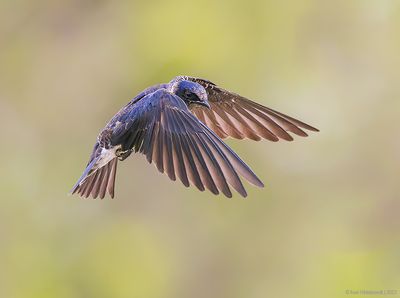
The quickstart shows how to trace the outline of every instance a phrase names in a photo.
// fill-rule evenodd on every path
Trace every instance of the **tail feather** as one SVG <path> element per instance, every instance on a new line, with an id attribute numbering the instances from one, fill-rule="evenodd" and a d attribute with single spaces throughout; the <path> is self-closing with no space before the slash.
<path id="1" fill-rule="evenodd" d="M 112 159 L 104 165 L 97 167 L 100 161 L 100 156 L 96 158 L 88 165 L 83 174 L 71 191 L 71 194 L 78 194 L 82 197 L 88 198 L 90 195 L 94 198 L 100 197 L 102 199 L 105 197 L 107 190 L 112 199 L 114 195 L 116 172 L 118 159 L 116 157 Z"/>
<path id="2" fill-rule="evenodd" d="M 112 199 L 113 198 L 114 198 L 115 183 L 116 175 L 118 160 L 119 159 L 115 159 L 115 163 L 114 161 L 111 165 L 111 169 L 108 184 L 108 191 Z"/>

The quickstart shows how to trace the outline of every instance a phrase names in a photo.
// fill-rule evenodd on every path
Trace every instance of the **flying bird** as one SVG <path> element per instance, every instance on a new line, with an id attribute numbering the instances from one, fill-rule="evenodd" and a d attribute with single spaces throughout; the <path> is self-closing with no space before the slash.
<path id="1" fill-rule="evenodd" d="M 112 118 L 101 132 L 98 137 L 86 168 L 71 192 L 82 197 L 104 198 L 107 192 L 113 199 L 118 161 L 123 161 L 135 151 L 145 155 L 149 163 L 154 163 L 159 171 L 167 174 L 173 182 L 178 178 L 187 187 L 194 185 L 201 191 L 207 189 L 214 194 L 222 193 L 227 197 L 232 197 L 231 187 L 245 198 L 247 194 L 239 176 L 256 186 L 263 187 L 263 183 L 240 157 L 221 140 L 227 138 L 259 140 L 264 139 L 276 142 L 280 139 L 291 141 L 294 139 L 288 132 L 304 137 L 308 134 L 303 130 L 318 131 L 316 128 L 222 88 L 207 80 L 185 76 L 178 76 L 168 83 L 155 85 L 146 89 L 135 97 Z"/>

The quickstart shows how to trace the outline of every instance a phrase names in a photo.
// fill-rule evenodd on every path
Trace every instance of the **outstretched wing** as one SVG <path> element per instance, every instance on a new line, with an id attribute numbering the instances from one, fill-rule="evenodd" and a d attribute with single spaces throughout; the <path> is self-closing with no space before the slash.
<path id="1" fill-rule="evenodd" d="M 248 138 L 257 141 L 263 138 L 273 141 L 278 141 L 280 138 L 291 142 L 294 138 L 287 132 L 291 132 L 297 135 L 305 137 L 307 134 L 303 129 L 314 131 L 319 130 L 298 120 L 259 104 L 232 92 L 226 90 L 207 80 L 185 76 L 184 79 L 199 83 L 206 89 L 211 109 L 206 109 L 200 106 L 194 105 L 191 109 L 194 114 L 220 137 L 225 138 L 229 136 L 238 139 Z"/>
<path id="2" fill-rule="evenodd" d="M 167 174 L 171 180 L 176 180 L 177 176 L 187 188 L 191 183 L 202 191 L 206 188 L 215 194 L 221 192 L 228 197 L 232 196 L 229 186 L 230 185 L 243 196 L 247 195 L 240 179 L 239 174 L 251 183 L 262 188 L 263 184 L 246 164 L 217 136 L 206 126 L 197 119 L 188 109 L 184 102 L 178 97 L 164 89 L 160 89 L 140 100 L 125 119 L 131 119 L 119 128 L 115 130 L 111 139 L 111 144 L 122 144 L 122 147 L 130 148 L 145 155 L 150 163 L 154 162 L 160 172 Z"/>

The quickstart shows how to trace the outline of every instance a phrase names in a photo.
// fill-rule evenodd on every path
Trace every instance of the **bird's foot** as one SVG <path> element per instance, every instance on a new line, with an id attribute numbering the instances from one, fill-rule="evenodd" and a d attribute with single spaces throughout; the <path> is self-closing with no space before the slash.
<path id="1" fill-rule="evenodd" d="M 132 149 L 128 150 L 123 150 L 120 148 L 118 149 L 117 149 L 115 153 L 118 159 L 121 161 L 125 160 L 132 152 Z"/>

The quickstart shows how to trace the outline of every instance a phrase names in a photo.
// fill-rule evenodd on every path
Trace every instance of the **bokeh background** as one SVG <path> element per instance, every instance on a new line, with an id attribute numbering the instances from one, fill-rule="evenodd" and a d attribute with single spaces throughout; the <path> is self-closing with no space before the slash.
<path id="1" fill-rule="evenodd" d="M 1 126 L 0 167 L 0 297 L 141 297 L 227 297 L 231 298 L 292 297 L 350 297 L 346 290 L 398 290 L 390 296 L 400 296 L 400 203 L 399 190 L 400 145 L 398 124 L 400 105 L 400 2 L 391 0 L 291 1 L 98 1 L 1 0 L 0 5 L 0 122 Z M 182 74 L 203 77 L 320 128 L 321 132 L 295 141 L 278 143 L 228 140 L 230 144 L 267 184 L 264 190 L 247 185 L 249 197 L 228 199 L 173 183 L 146 162 L 143 156 L 136 155 L 120 165 L 117 177 L 117 199 L 85 200 L 67 195 L 86 163 L 98 132 L 117 110 L 144 88 Z"/>

